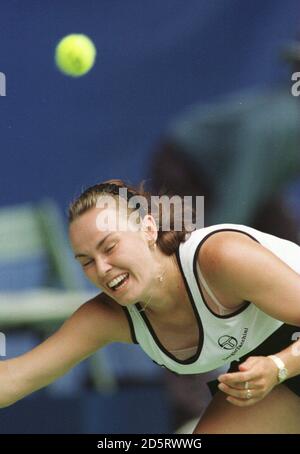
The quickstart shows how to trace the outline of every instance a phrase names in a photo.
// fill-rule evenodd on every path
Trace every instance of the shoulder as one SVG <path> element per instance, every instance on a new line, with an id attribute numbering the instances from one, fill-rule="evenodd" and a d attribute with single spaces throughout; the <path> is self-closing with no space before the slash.
<path id="1" fill-rule="evenodd" d="M 107 343 L 114 342 L 118 342 L 133 343 L 129 325 L 125 310 L 110 297 L 104 293 L 101 293 L 85 303 L 75 312 L 71 318 L 81 326 L 85 326 L 89 330 L 91 334 L 98 335 L 104 337 Z"/>
<path id="2" fill-rule="evenodd" d="M 229 298 L 240 300 L 240 296 L 238 290 L 238 277 L 242 277 L 249 272 L 254 262 L 264 248 L 256 241 L 243 232 L 231 231 L 219 231 L 215 232 L 206 239 L 199 250 L 197 260 L 200 268 L 209 286 L 221 291 Z"/>
<path id="3" fill-rule="evenodd" d="M 218 231 L 213 232 L 204 240 L 197 257 L 202 269 L 208 272 L 221 270 L 220 264 L 224 264 L 226 260 L 239 259 L 246 258 L 245 255 L 251 249 L 260 244 L 255 239 L 250 237 L 246 232 L 229 230 Z"/>

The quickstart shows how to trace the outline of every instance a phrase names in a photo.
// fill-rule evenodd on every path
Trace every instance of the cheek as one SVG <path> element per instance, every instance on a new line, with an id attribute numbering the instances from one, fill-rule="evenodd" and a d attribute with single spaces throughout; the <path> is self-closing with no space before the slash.
<path id="1" fill-rule="evenodd" d="M 82 268 L 82 270 L 86 277 L 90 279 L 95 273 L 92 272 L 92 269 L 84 268 Z"/>
<path id="2" fill-rule="evenodd" d="M 136 246 L 132 248 L 127 248 L 121 252 L 120 253 L 118 257 L 119 259 L 118 261 L 121 267 L 127 269 L 134 271 L 142 271 L 144 266 L 148 266 L 147 265 L 149 261 L 149 257 L 145 253 L 144 249 L 138 246 Z"/>
<path id="3" fill-rule="evenodd" d="M 91 268 L 86 268 L 88 269 L 82 268 L 82 270 L 86 278 L 94 285 L 99 288 L 100 288 L 95 270 L 92 266 Z"/>

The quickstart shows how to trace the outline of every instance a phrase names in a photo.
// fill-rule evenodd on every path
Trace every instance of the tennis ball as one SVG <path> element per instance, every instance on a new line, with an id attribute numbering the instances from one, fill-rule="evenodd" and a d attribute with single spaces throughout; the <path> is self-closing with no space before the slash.
<path id="1" fill-rule="evenodd" d="M 96 55 L 96 49 L 93 43 L 89 37 L 83 34 L 70 34 L 61 39 L 57 45 L 55 51 L 55 61 L 58 68 L 65 74 L 74 77 L 79 77 L 87 73 L 91 69 L 94 64 Z"/>

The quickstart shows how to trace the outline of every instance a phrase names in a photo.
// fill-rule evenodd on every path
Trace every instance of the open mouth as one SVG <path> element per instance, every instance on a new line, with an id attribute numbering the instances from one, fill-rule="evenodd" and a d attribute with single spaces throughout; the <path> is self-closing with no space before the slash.
<path id="1" fill-rule="evenodd" d="M 115 292 L 120 289 L 124 287 L 127 283 L 129 279 L 129 273 L 124 273 L 123 275 L 119 276 L 112 281 L 109 285 L 109 288 Z"/>

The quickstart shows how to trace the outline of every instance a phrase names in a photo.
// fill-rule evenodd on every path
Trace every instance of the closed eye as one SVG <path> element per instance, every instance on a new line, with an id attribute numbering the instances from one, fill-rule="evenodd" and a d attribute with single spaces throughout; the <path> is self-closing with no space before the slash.
<path id="1" fill-rule="evenodd" d="M 80 264 L 82 265 L 82 267 L 86 267 L 93 263 L 93 260 L 89 260 L 88 262 Z"/>
<path id="2" fill-rule="evenodd" d="M 116 245 L 116 243 L 111 246 L 112 247 L 107 248 L 105 252 L 108 253 L 112 251 Z"/>

